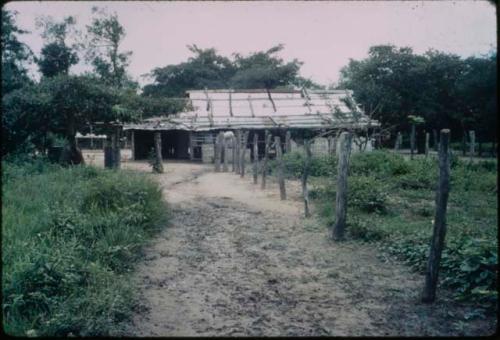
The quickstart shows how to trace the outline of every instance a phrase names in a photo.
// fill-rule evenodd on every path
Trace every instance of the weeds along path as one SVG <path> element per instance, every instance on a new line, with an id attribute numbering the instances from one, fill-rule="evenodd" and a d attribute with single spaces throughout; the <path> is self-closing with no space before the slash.
<path id="1" fill-rule="evenodd" d="M 452 327 L 453 321 L 449 316 L 454 307 L 440 303 L 431 306 L 420 304 L 418 299 L 423 279 L 400 265 L 384 262 L 377 257 L 377 252 L 373 247 L 355 242 L 335 243 L 327 239 L 327 230 L 313 219 L 303 220 L 298 185 L 286 184 L 291 200 L 280 202 L 276 183 L 271 182 L 268 190 L 262 191 L 251 183 L 251 178 L 242 178 L 232 173 L 214 173 L 211 167 L 180 163 L 166 165 L 167 174 L 155 176 L 161 183 L 173 214 L 171 223 L 146 251 L 145 258 L 138 268 L 136 278 L 141 300 L 127 334 L 137 336 L 224 336 L 333 335 L 337 336 L 390 335 L 457 335 L 461 333 Z M 468 323 L 465 334 L 481 334 L 480 325 L 473 327 Z"/>

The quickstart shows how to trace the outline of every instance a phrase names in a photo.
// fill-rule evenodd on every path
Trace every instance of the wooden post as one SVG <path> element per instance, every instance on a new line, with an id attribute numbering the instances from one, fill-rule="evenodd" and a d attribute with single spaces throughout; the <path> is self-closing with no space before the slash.
<path id="1" fill-rule="evenodd" d="M 266 188 L 266 181 L 269 153 L 269 149 L 271 141 L 271 134 L 266 129 L 265 134 L 265 150 L 263 162 L 262 167 L 262 175 L 261 188 L 264 189 Z"/>
<path id="2" fill-rule="evenodd" d="M 446 232 L 446 214 L 447 204 L 450 187 L 450 162 L 449 147 L 450 129 L 442 129 L 440 135 L 439 162 L 439 177 L 435 200 L 436 204 L 436 208 L 434 222 L 434 227 L 426 273 L 424 289 L 422 299 L 423 302 L 433 302 L 435 298 L 436 289 L 438 281 L 438 274 L 441 255 L 444 244 Z"/>
<path id="3" fill-rule="evenodd" d="M 221 159 L 222 143 L 222 139 L 223 137 L 222 132 L 219 132 L 219 133 L 216 138 L 215 143 L 214 157 L 215 169 L 216 172 L 220 172 L 221 170 Z"/>
<path id="4" fill-rule="evenodd" d="M 475 152 L 475 131 L 471 130 L 470 132 L 469 130 L 470 146 L 470 162 L 472 162 Z"/>
<path id="5" fill-rule="evenodd" d="M 232 172 L 236 172 L 236 141 L 234 133 L 232 137 L 231 136 L 232 154 Z"/>
<path id="6" fill-rule="evenodd" d="M 253 145 L 253 183 L 256 184 L 258 183 L 258 135 L 257 131 L 254 132 Z"/>
<path id="7" fill-rule="evenodd" d="M 275 136 L 275 140 L 276 158 L 278 164 L 277 169 L 277 174 L 280 192 L 280 199 L 282 200 L 286 200 L 286 193 L 284 175 L 284 163 L 282 157 L 282 151 L 280 138 L 279 136 Z"/>
<path id="8" fill-rule="evenodd" d="M 433 146 L 435 151 L 438 152 L 438 148 L 439 144 L 438 139 L 438 134 L 436 129 L 433 129 Z"/>
<path id="9" fill-rule="evenodd" d="M 288 130 L 287 129 L 285 136 L 285 151 L 286 153 L 290 153 L 291 151 L 291 132 Z"/>
<path id="10" fill-rule="evenodd" d="M 248 141 L 249 131 L 245 131 L 243 134 L 243 140 L 241 145 L 241 149 L 240 172 L 240 177 L 243 178 L 245 174 L 245 158 L 247 146 Z"/>
<path id="11" fill-rule="evenodd" d="M 114 159 L 112 143 L 107 139 L 105 139 L 104 142 L 104 164 L 105 168 L 109 168 L 109 169 L 114 167 Z"/>
<path id="12" fill-rule="evenodd" d="M 429 152 L 429 147 L 430 135 L 427 131 L 425 134 L 425 156 L 427 159 Z"/>
<path id="13" fill-rule="evenodd" d="M 132 160 L 136 160 L 135 153 L 135 131 L 133 130 L 131 130 L 131 156 Z"/>
<path id="14" fill-rule="evenodd" d="M 194 149 L 193 132 L 191 131 L 189 131 L 189 143 L 190 155 L 189 155 L 191 162 L 194 158 Z"/>
<path id="15" fill-rule="evenodd" d="M 311 157 L 311 153 L 310 140 L 305 138 L 304 143 L 305 155 L 305 159 L 302 180 L 302 187 L 304 203 L 304 211 L 305 217 L 310 217 L 309 204 L 309 200 L 307 184 L 308 174 L 310 165 Z"/>
<path id="16" fill-rule="evenodd" d="M 411 127 L 410 144 L 410 148 L 411 150 L 410 159 L 412 159 L 414 158 L 415 142 L 416 129 L 415 124 L 412 124 Z"/>
<path id="17" fill-rule="evenodd" d="M 347 183 L 349 162 L 350 150 L 351 152 L 352 134 L 349 132 L 343 132 L 340 137 L 340 150 L 338 168 L 337 181 L 336 204 L 335 217 L 336 219 L 335 224 L 331 232 L 331 238 L 338 241 L 343 239 L 346 222 L 347 198 Z"/>
<path id="18" fill-rule="evenodd" d="M 222 142 L 223 140 L 223 153 L 224 157 L 223 170 L 224 172 L 228 172 L 228 168 L 229 148 L 229 143 L 227 138 L 223 135 Z"/>
<path id="19" fill-rule="evenodd" d="M 401 132 L 398 132 L 396 137 L 395 146 L 395 151 L 399 151 L 401 148 L 401 141 L 402 137 Z"/>
<path id="20" fill-rule="evenodd" d="M 462 133 L 462 156 L 466 157 L 466 140 L 467 138 L 466 133 L 464 130 Z"/>
<path id="21" fill-rule="evenodd" d="M 163 173 L 162 155 L 161 150 L 161 132 L 159 131 L 155 131 L 154 136 L 155 159 L 155 164 L 153 167 L 153 171 L 157 172 L 158 173 Z"/>
<path id="22" fill-rule="evenodd" d="M 242 131 L 238 130 L 236 132 L 236 144 L 235 142 L 236 148 L 236 171 L 235 169 L 236 174 L 240 174 L 240 154 L 241 136 L 241 132 Z"/>

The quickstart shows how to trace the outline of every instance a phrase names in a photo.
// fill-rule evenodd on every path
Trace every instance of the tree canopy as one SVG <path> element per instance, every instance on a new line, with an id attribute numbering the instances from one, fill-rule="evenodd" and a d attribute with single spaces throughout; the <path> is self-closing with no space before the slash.
<path id="1" fill-rule="evenodd" d="M 265 88 L 272 89 L 278 87 L 284 87 L 292 85 L 304 84 L 308 81 L 312 86 L 313 82 L 299 76 L 299 71 L 302 63 L 297 60 L 285 62 L 275 54 L 283 49 L 283 45 L 278 45 L 266 51 L 253 53 L 247 56 L 243 56 L 239 54 L 233 54 L 233 59 L 219 55 L 214 48 L 202 49 L 194 45 L 187 47 L 194 55 L 185 62 L 178 64 L 153 69 L 150 75 L 155 82 L 144 86 L 143 92 L 145 96 L 183 97 L 186 90 L 192 89 L 243 88 Z"/>
<path id="2" fill-rule="evenodd" d="M 422 116 L 425 121 L 421 128 L 432 129 L 451 128 L 454 133 L 471 129 L 480 130 L 487 134 L 483 137 L 491 139 L 495 135 L 493 129 L 487 127 L 496 120 L 496 54 L 486 57 L 471 57 L 465 60 L 456 55 L 431 50 L 422 55 L 415 54 L 410 47 L 399 48 L 392 45 L 380 45 L 369 48 L 368 57 L 362 60 L 351 60 L 341 71 L 339 87 L 352 89 L 354 97 L 368 113 L 373 112 L 373 117 L 381 121 L 383 126 L 395 129 L 407 129 L 409 124 L 408 115 Z"/>

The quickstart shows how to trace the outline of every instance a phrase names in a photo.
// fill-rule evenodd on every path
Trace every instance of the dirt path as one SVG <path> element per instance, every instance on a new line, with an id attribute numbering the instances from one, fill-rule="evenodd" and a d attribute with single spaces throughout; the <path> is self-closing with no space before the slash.
<path id="1" fill-rule="evenodd" d="M 251 175 L 243 179 L 232 173 L 213 173 L 212 168 L 200 165 L 178 163 L 166 165 L 167 174 L 155 176 L 160 182 L 172 210 L 172 224 L 162 232 L 146 251 L 144 262 L 139 264 L 136 278 L 141 300 L 127 334 L 135 336 L 279 336 L 332 335 L 336 336 L 435 335 L 491 334 L 493 329 L 480 320 L 463 324 L 457 316 L 462 316 L 468 309 L 442 301 L 430 306 L 419 303 L 418 297 L 424 279 L 401 265 L 380 259 L 380 255 L 373 246 L 354 242 L 335 243 L 328 240 L 326 228 L 313 219 L 305 220 L 302 216 L 302 207 L 298 183 L 287 183 L 290 200 L 283 202 L 279 200 L 277 185 L 273 182 L 265 192 L 251 183 Z M 150 169 L 139 163 L 128 163 L 127 168 Z"/>

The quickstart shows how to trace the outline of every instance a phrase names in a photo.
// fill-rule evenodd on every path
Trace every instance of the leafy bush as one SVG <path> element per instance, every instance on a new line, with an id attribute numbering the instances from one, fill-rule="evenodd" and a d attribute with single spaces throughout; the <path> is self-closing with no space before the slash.
<path id="1" fill-rule="evenodd" d="M 2 236 L 3 288 L 2 295 L 4 327 L 7 333 L 20 336 L 65 336 L 71 333 L 78 336 L 113 335 L 117 324 L 129 316 L 134 302 L 128 273 L 139 254 L 140 247 L 166 220 L 166 209 L 159 187 L 142 175 L 123 171 L 117 172 L 82 166 L 64 169 L 53 165 L 14 164 L 3 162 L 3 201 L 2 209 L 3 221 Z"/>
<path id="2" fill-rule="evenodd" d="M 337 169 L 337 158 L 334 156 L 328 155 L 312 156 L 309 171 L 309 176 L 335 176 Z M 304 169 L 305 157 L 302 152 L 292 152 L 283 155 L 284 166 L 285 168 L 285 177 L 292 178 L 298 179 L 302 177 Z M 270 162 L 270 173 L 275 173 L 277 164 L 278 163 L 274 160 Z"/>
<path id="3" fill-rule="evenodd" d="M 386 212 L 386 208 L 387 194 L 382 183 L 378 180 L 372 177 L 364 176 L 357 176 L 348 178 L 348 204 L 358 208 L 363 211 L 371 213 L 376 212 L 382 213 Z"/>
<path id="4" fill-rule="evenodd" d="M 371 152 L 354 153 L 351 158 L 350 165 L 350 173 L 354 175 L 371 175 L 379 177 L 387 177 L 403 175 L 410 173 L 411 168 L 411 164 L 400 155 L 384 151 L 373 151 Z"/>

